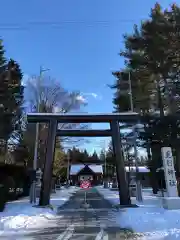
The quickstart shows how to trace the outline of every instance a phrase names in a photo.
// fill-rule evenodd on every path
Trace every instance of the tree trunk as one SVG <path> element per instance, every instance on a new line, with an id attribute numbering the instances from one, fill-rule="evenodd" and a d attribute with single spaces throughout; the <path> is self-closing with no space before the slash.
<path id="1" fill-rule="evenodd" d="M 156 170 L 162 166 L 161 153 L 161 147 L 159 143 L 154 143 L 156 144 L 151 144 L 152 159 L 150 163 L 151 177 L 151 182 L 153 190 L 153 193 L 156 194 L 158 190 L 158 179 L 157 181 L 158 176 Z"/>
<path id="2" fill-rule="evenodd" d="M 168 108 L 169 112 L 169 114 L 172 114 L 176 112 L 176 107 L 177 105 L 174 101 L 174 94 L 173 96 L 171 89 L 170 91 L 168 80 L 167 82 L 167 77 L 165 76 L 163 76 L 165 88 L 166 98 Z"/>

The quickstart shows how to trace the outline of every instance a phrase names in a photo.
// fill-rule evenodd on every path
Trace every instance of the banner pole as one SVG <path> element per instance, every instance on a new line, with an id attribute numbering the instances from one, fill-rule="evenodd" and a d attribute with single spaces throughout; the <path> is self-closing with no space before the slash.
<path id="1" fill-rule="evenodd" d="M 86 204 L 86 189 L 85 191 L 84 200 Z"/>

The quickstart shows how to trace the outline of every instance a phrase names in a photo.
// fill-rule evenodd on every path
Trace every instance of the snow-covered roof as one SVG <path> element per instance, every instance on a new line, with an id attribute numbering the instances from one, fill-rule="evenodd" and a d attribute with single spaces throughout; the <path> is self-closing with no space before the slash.
<path id="1" fill-rule="evenodd" d="M 139 172 L 145 173 L 146 172 L 150 172 L 150 171 L 147 167 L 143 166 L 139 166 L 139 168 L 138 166 Z M 136 171 L 136 167 L 132 166 L 131 168 L 130 166 L 130 171 L 136 172 L 134 171 Z M 125 168 L 127 173 L 128 171 L 129 173 L 129 167 L 127 166 Z"/>
<path id="2" fill-rule="evenodd" d="M 86 166 L 82 164 L 73 164 L 72 166 L 71 164 L 70 171 L 70 175 L 75 175 L 79 173 L 79 171 L 80 171 Z M 99 165 L 91 164 L 87 166 L 95 173 L 103 173 L 103 169 L 102 165 Z M 145 173 L 149 172 L 149 169 L 148 168 L 144 166 L 141 166 L 137 169 L 139 169 L 139 172 Z M 134 167 L 130 167 L 130 171 L 134 172 L 136 171 L 136 167 L 132 166 Z M 125 168 L 126 172 L 129 172 L 129 168 L 127 165 Z"/>
<path id="3" fill-rule="evenodd" d="M 83 164 L 73 164 L 72 166 L 71 164 L 70 171 L 70 175 L 75 175 L 85 167 L 85 165 Z M 91 164 L 87 166 L 95 173 L 103 173 L 103 170 L 102 165 L 99 165 Z"/>

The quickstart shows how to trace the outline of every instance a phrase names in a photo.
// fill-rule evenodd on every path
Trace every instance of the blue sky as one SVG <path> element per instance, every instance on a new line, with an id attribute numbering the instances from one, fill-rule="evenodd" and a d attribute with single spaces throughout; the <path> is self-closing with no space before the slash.
<path id="1" fill-rule="evenodd" d="M 73 0 L 33 0 L 29 1 L 19 0 L 2 0 L 3 11 L 1 11 L 0 34 L 4 41 L 7 57 L 11 57 L 19 62 L 24 73 L 28 75 L 37 74 L 41 65 L 46 68 L 50 69 L 50 75 L 60 81 L 63 86 L 70 90 L 79 90 L 87 96 L 88 104 L 85 110 L 91 113 L 104 112 L 112 112 L 113 108 L 112 103 L 112 92 L 106 85 L 115 82 L 111 72 L 120 69 L 123 65 L 123 61 L 118 54 L 123 47 L 122 38 L 123 34 L 131 31 L 134 24 L 147 17 L 150 11 L 156 1 L 152 0 Z M 173 1 L 161 0 L 162 6 L 166 7 Z M 88 147 L 93 149 L 92 144 Z"/>

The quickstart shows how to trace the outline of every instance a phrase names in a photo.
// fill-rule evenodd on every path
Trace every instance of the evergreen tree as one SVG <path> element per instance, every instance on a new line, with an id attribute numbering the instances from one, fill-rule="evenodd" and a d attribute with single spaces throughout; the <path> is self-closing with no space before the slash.
<path id="1" fill-rule="evenodd" d="M 14 61 L 11 58 L 7 65 L 8 77 L 9 83 L 8 81 L 9 87 L 9 91 L 11 96 L 12 96 L 10 100 L 9 98 L 9 110 L 12 111 L 13 115 L 13 121 L 14 131 L 13 133 L 14 137 L 18 135 L 22 135 L 22 128 L 21 130 L 22 122 L 23 107 L 24 93 L 24 88 L 22 85 L 22 77 L 23 77 L 19 64 Z"/>
<path id="2" fill-rule="evenodd" d="M 9 93 L 8 84 L 8 80 L 6 77 L 6 60 L 4 55 L 5 53 L 4 47 L 1 39 L 0 41 L 0 140 L 1 152 L 3 151 L 4 153 L 4 147 L 6 147 L 6 143 L 9 138 L 12 131 L 12 127 L 11 120 L 12 122 L 12 117 L 11 113 L 13 112 L 8 111 L 8 103 Z"/>
<path id="3" fill-rule="evenodd" d="M 115 95 L 113 99 L 113 101 L 115 112 L 122 112 L 129 111 L 131 110 L 130 97 L 130 83 L 131 85 L 130 78 L 130 73 L 125 70 L 126 71 L 121 71 L 113 72 L 113 74 L 116 78 L 116 83 L 112 86 L 111 87 L 112 89 L 116 89 Z"/>
<path id="4" fill-rule="evenodd" d="M 91 157 L 91 162 L 94 163 L 99 163 L 99 158 L 96 151 L 94 151 Z"/>
<path id="5" fill-rule="evenodd" d="M 22 112 L 23 92 L 23 88 L 21 84 L 22 78 L 22 74 L 19 66 L 15 61 L 11 59 L 7 62 L 4 56 L 5 51 L 1 39 L 0 44 L 0 131 L 1 151 L 2 155 L 6 152 L 7 148 L 7 142 L 11 136 L 12 137 L 15 133 L 15 132 L 19 134 L 21 131 L 21 118 Z"/>
<path id="6" fill-rule="evenodd" d="M 86 149 L 82 152 L 82 156 L 81 159 L 82 157 L 82 162 L 85 163 L 89 163 L 90 159 L 89 160 L 89 155 Z"/>
<path id="7" fill-rule="evenodd" d="M 125 58 L 125 70 L 131 73 L 131 80 L 133 100 L 134 109 L 142 114 L 159 114 L 162 116 L 166 113 L 175 113 L 179 111 L 180 95 L 179 88 L 180 90 L 180 67 L 179 63 L 180 55 L 180 43 L 179 39 L 180 25 L 180 9 L 177 5 L 173 4 L 169 10 L 162 10 L 161 6 L 157 3 L 153 9 L 151 9 L 150 19 L 142 22 L 140 27 L 134 26 L 134 30 L 132 34 L 127 34 L 124 36 L 125 44 L 125 50 L 119 54 Z M 141 134 L 142 139 L 143 139 L 148 147 L 148 158 L 150 155 L 150 146 L 153 159 L 150 164 L 156 172 L 156 168 L 161 165 L 160 148 L 163 146 L 172 146 L 176 151 L 179 156 L 177 146 L 179 142 L 179 122 L 171 120 L 167 122 L 157 121 L 147 121 L 144 127 L 145 132 Z M 117 80 L 115 87 L 117 90 L 113 103 L 117 105 L 116 109 L 123 109 L 126 103 L 123 102 L 120 97 L 122 94 L 122 87 L 118 78 L 121 76 L 116 74 Z M 180 159 L 177 160 L 180 166 Z M 158 151 L 159 155 L 155 157 Z"/>

